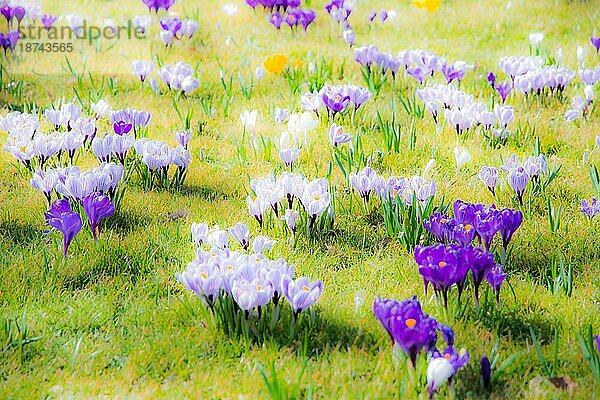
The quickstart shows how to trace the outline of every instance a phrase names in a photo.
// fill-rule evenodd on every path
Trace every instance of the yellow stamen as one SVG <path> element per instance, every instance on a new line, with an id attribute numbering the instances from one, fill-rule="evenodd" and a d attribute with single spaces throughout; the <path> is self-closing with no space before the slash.
<path id="1" fill-rule="evenodd" d="M 468 224 L 464 226 L 465 229 L 468 233 L 472 228 L 473 230 L 473 226 L 469 224 Z"/>
<path id="2" fill-rule="evenodd" d="M 417 321 L 414 319 L 410 318 L 405 321 L 406 326 L 410 328 L 412 328 L 416 325 Z"/>
<path id="3" fill-rule="evenodd" d="M 303 291 L 308 292 L 310 292 L 310 288 L 306 286 L 303 286 Z"/>
<path id="4" fill-rule="evenodd" d="M 440 261 L 439 264 L 440 267 L 443 267 L 447 265 L 447 263 L 443 261 Z"/>

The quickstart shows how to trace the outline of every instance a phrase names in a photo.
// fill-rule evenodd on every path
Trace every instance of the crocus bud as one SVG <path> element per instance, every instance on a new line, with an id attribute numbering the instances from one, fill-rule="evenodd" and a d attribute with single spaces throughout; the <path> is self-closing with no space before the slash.
<path id="1" fill-rule="evenodd" d="M 489 359 L 484 355 L 481 359 L 481 375 L 483 384 L 486 389 L 489 389 L 491 385 L 491 365 Z"/>

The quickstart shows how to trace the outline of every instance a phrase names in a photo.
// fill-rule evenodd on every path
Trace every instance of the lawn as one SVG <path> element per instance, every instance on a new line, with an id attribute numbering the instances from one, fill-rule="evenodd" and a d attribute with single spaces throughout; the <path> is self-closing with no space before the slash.
<path id="1" fill-rule="evenodd" d="M 98 240 L 94 242 L 84 211 L 71 200 L 84 225 L 64 256 L 61 232 L 49 229 L 44 216 L 49 207 L 44 195 L 30 184 L 32 172 L 5 150 L 0 157 L 0 398 L 360 398 L 427 398 L 425 350 L 420 353 L 417 375 L 401 350 L 395 347 L 373 311 L 375 297 L 405 300 L 417 295 L 424 312 L 454 329 L 456 349 L 466 348 L 471 360 L 437 391 L 436 398 L 595 398 L 600 395 L 599 349 L 589 342 L 587 352 L 581 343 L 600 333 L 600 214 L 590 219 L 580 209 L 582 201 L 600 197 L 600 184 L 593 177 L 600 167 L 600 114 L 596 99 L 574 122 L 565 118 L 574 97 L 589 94 L 578 70 L 596 68 L 600 83 L 600 56 L 589 39 L 600 34 L 600 8 L 596 1 L 446 0 L 432 13 L 407 1 L 356 1 L 348 20 L 356 39 L 352 49 L 343 38 L 344 23 L 338 23 L 325 11 L 325 0 L 305 0 L 302 7 L 316 10 L 316 20 L 306 29 L 274 28 L 262 6 L 252 10 L 244 1 L 181 0 L 157 16 L 140 1 L 82 0 L 67 2 L 43 1 L 42 13 L 63 17 L 54 24 L 66 27 L 76 14 L 90 26 L 128 26 L 136 15 L 153 16 L 144 38 L 40 39 L 36 42 L 73 44 L 72 51 L 33 51 L 36 39 L 23 37 L 13 53 L 0 54 L 0 118 L 15 111 L 39 114 L 40 132 L 55 131 L 43 111 L 73 102 L 87 118 L 96 116 L 90 105 L 104 99 L 114 111 L 129 108 L 150 112 L 151 120 L 138 134 L 177 147 L 176 131 L 188 130 L 190 163 L 183 181 L 173 182 L 151 175 L 132 148 L 120 192 L 124 194 L 114 214 L 102 221 Z M 405 233 L 423 226 L 419 217 L 405 216 L 399 230 L 383 215 L 387 203 L 373 192 L 365 203 L 349 177 L 368 165 L 381 176 L 421 176 L 437 186 L 429 207 L 451 215 L 456 200 L 518 210 L 524 216 L 505 253 L 498 234 L 489 249 L 506 274 L 498 305 L 492 287 L 483 281 L 476 305 L 471 277 L 459 301 L 456 288 L 449 289 L 447 308 L 430 285 L 426 294 L 413 250 L 414 245 L 434 245 L 435 237 L 422 228 L 410 244 Z M 219 318 L 177 278 L 198 255 L 190 232 L 193 222 L 225 229 L 243 221 L 253 237 L 267 235 L 276 242 L 265 254 L 271 260 L 282 258 L 295 267 L 295 275 L 322 281 L 322 296 L 300 316 L 295 336 L 288 331 L 295 315 L 281 299 L 281 319 L 274 328 L 262 326 L 254 310 L 248 320 L 260 331 L 226 330 Z M 379 69 L 361 67 L 355 60 L 355 49 L 370 45 L 395 55 L 402 50 L 427 49 L 451 64 L 460 60 L 470 64 L 462 80 L 449 83 L 492 110 L 503 102 L 486 77 L 493 70 L 498 83 L 511 81 L 498 64 L 501 57 L 538 55 L 544 64 L 567 68 L 575 74 L 564 90 L 525 95 L 515 88 L 506 99 L 515 116 L 502 140 L 480 125 L 458 133 L 441 110 L 435 122 L 416 91 L 446 82 L 440 71 L 421 84 L 402 68 L 378 87 Z M 327 178 L 332 203 L 313 223 L 297 202 L 300 217 L 295 235 L 267 209 L 262 225 L 248 212 L 247 197 L 256 198 L 251 181 L 290 170 L 311 180 Z M 290 140 L 301 153 L 289 169 L 279 157 L 282 133 L 295 127 L 275 120 L 276 108 L 302 114 L 301 95 L 324 84 L 369 87 L 372 96 L 355 111 L 307 113 L 299 124 L 315 124 Z M 514 153 L 521 161 L 544 154 L 548 170 L 529 182 L 520 202 L 502 169 L 493 195 L 479 177 L 482 166 L 502 167 Z M 186 93 L 169 88 L 158 74 L 160 66 L 188 62 L 200 86 Z M 195 34 L 164 46 L 158 19 L 177 17 L 199 22 Z M 83 170 L 100 165 L 89 143 L 75 151 L 73 162 Z M 151 60 L 156 66 L 144 83 L 131 72 L 134 60 Z M 350 142 L 333 146 L 328 133 L 334 121 L 353 137 Z M 288 58 L 283 74 L 265 71 L 266 59 L 280 53 Z M 485 355 L 493 362 L 491 386 L 482 384 L 480 359 Z M 106 115 L 95 121 L 98 137 L 115 129 Z M 49 160 L 45 168 L 64 166 L 69 159 L 64 153 Z M 10 136 L 0 122 L 0 144 L 7 145 Z M 544 33 L 540 44 L 530 43 L 530 33 Z M 240 116 L 256 109 L 256 124 Z M 275 312 L 272 303 L 264 308 L 263 321 Z M 0 32 L 7 32 L 7 22 L 0 16 Z M 413 210 L 428 202 L 413 200 Z M 231 238 L 231 251 L 242 251 Z M 399 126 L 396 137 L 386 128 Z M 285 388 L 276 394 L 276 380 Z M 168 178 L 179 172 L 172 165 Z M 369 13 L 379 13 L 371 23 Z"/>

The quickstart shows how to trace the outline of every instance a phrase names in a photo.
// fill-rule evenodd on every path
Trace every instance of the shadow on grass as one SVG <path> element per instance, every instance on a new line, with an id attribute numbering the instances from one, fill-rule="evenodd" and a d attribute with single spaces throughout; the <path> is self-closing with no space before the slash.
<path id="1" fill-rule="evenodd" d="M 184 196 L 188 196 L 199 197 L 205 200 L 213 201 L 218 200 L 225 200 L 229 199 L 234 195 L 222 191 L 217 188 L 209 186 L 201 185 L 203 186 L 191 185 L 184 185 L 183 187 L 173 190 L 174 193 L 180 195 Z"/>
<path id="2" fill-rule="evenodd" d="M 481 308 L 478 313 L 473 309 L 466 314 L 463 318 L 475 324 L 480 324 L 487 330 L 496 332 L 497 336 L 507 337 L 514 341 L 525 342 L 531 340 L 530 327 L 533 327 L 540 342 L 548 342 L 553 338 L 554 332 L 554 321 L 547 311 L 541 307 L 534 305 L 513 305 L 509 306 L 502 304 L 499 308 L 491 298 L 488 300 L 484 299 L 481 303 Z"/>
<path id="3" fill-rule="evenodd" d="M 128 251 L 119 247 L 102 249 L 100 253 L 100 258 L 89 264 L 85 262 L 79 263 L 85 267 L 74 268 L 66 273 L 63 279 L 63 287 L 68 290 L 82 290 L 102 280 L 118 276 L 126 276 L 133 285 L 144 275 L 153 269 L 159 256 L 154 253 L 137 253 L 133 251 Z"/>
<path id="4" fill-rule="evenodd" d="M 7 221 L 0 221 L 0 240 L 5 240 L 15 245 L 22 246 L 29 244 L 42 238 L 43 234 L 38 227 L 31 224 L 11 220 Z"/>
<path id="5" fill-rule="evenodd" d="M 152 220 L 150 216 L 141 214 L 127 210 L 128 211 L 121 211 L 106 220 L 103 229 L 114 231 L 115 233 L 127 235 L 139 229 L 144 228 L 149 225 Z"/>

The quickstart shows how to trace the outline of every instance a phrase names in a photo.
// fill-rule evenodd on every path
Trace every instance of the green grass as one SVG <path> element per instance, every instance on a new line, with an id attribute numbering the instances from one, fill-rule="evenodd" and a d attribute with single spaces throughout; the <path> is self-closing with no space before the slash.
<path id="1" fill-rule="evenodd" d="M 560 175 L 549 187 L 548 196 L 563 207 L 562 226 L 556 235 L 550 231 L 543 197 L 531 199 L 531 209 L 514 239 L 508 281 L 502 291 L 502 306 L 476 311 L 471 303 L 460 319 L 444 313 L 432 297 L 423 297 L 422 282 L 412 257 L 398 242 L 387 240 L 382 218 L 364 215 L 342 178 L 336 169 L 331 179 L 337 190 L 335 230 L 312 243 L 301 237 L 295 249 L 288 246 L 286 236 L 274 229 L 266 232 L 278 241 L 272 253 L 295 265 L 299 274 L 323 280 L 325 290 L 318 304 L 320 325 L 311 337 L 308 351 L 271 340 L 259 345 L 223 335 L 206 320 L 199 300 L 174 279 L 195 256 L 188 229 L 194 220 L 226 227 L 243 220 L 258 235 L 258 227 L 247 211 L 248 180 L 282 168 L 275 151 L 270 161 L 248 148 L 248 162 L 237 162 L 235 140 L 241 140 L 241 111 L 259 109 L 258 131 L 276 141 L 282 129 L 271 120 L 274 106 L 299 110 L 299 95 L 291 95 L 286 80 L 269 74 L 255 86 L 250 101 L 243 96 L 236 78 L 240 73 L 246 81 L 269 54 L 283 53 L 307 63 L 324 57 L 334 65 L 333 83 L 365 84 L 347 46 L 337 37 L 338 29 L 322 9 L 323 1 L 311 1 L 319 17 L 306 34 L 274 31 L 260 10 L 254 13 L 241 3 L 239 13 L 226 18 L 220 1 L 202 0 L 201 5 L 185 0 L 173 9 L 181 16 L 199 10 L 200 30 L 194 38 L 165 51 L 154 29 L 149 40 L 103 43 L 100 53 L 86 43 L 67 57 L 81 78 L 80 93 L 102 93 L 113 109 L 132 107 L 152 112 L 149 136 L 174 145 L 173 132 L 183 128 L 169 94 L 158 97 L 130 75 L 130 61 L 155 56 L 168 63 L 184 60 L 198 68 L 199 90 L 178 104 L 182 113 L 192 109 L 191 169 L 183 189 L 144 191 L 136 180 L 129 184 L 120 213 L 107 221 L 97 246 L 85 230 L 76 238 L 64 262 L 58 235 L 43 236 L 45 199 L 29 185 L 27 174 L 19 174 L 7 152 L 0 155 L 0 398 L 95 398 L 100 396 L 134 398 L 263 398 L 269 395 L 260 367 L 272 381 L 271 363 L 275 362 L 277 379 L 293 388 L 302 369 L 301 395 L 310 389 L 315 398 L 394 398 L 404 374 L 394 367 L 387 335 L 371 313 L 374 296 L 402 299 L 418 294 L 426 311 L 455 328 L 458 346 L 468 348 L 472 360 L 455 378 L 456 398 L 532 398 L 567 397 L 566 393 L 534 380 L 546 374 L 530 335 L 533 327 L 546 361 L 553 361 L 555 328 L 559 334 L 556 376 L 568 376 L 578 383 L 575 398 L 592 399 L 600 389 L 585 359 L 576 334 L 589 324 L 600 333 L 600 223 L 587 221 L 578 209 L 581 199 L 594 196 L 587 166 L 600 164 L 600 152 L 589 153 L 600 130 L 598 106 L 589 120 L 576 125 L 561 120 L 572 95 L 583 92 L 580 80 L 570 86 L 562 103 L 555 99 L 525 103 L 520 94 L 509 97 L 519 123 L 528 127 L 529 137 L 492 150 L 475 133 L 459 141 L 474 157 L 456 178 L 453 150 L 458 139 L 449 126 L 437 136 L 430 116 L 417 120 L 418 139 L 414 151 L 403 141 L 400 154 L 382 154 L 373 165 L 381 174 L 411 175 L 420 172 L 431 157 L 438 161 L 431 175 L 448 201 L 459 199 L 517 207 L 504 181 L 496 201 L 475 177 L 482 165 L 498 165 L 511 154 L 532 156 L 535 136 L 552 162 L 564 164 Z M 499 56 L 529 53 L 528 32 L 544 31 L 543 45 L 552 53 L 562 47 L 564 64 L 576 70 L 576 46 L 588 48 L 587 66 L 600 63 L 588 41 L 600 18 L 596 2 L 514 1 L 510 10 L 504 1 L 448 0 L 437 13 L 429 14 L 408 4 L 389 1 L 360 2 L 351 18 L 360 45 L 373 43 L 386 52 L 423 47 L 452 60 L 464 60 L 475 64 L 460 88 L 488 102 L 493 94 L 483 78 L 488 70 L 496 70 Z M 42 109 L 62 99 L 72 100 L 78 78 L 67 72 L 64 54 L 31 53 L 0 60 L 12 79 L 25 82 L 21 93 L 0 90 L 0 115 L 33 102 Z M 44 2 L 44 11 L 57 15 L 75 13 L 101 24 L 108 16 L 121 24 L 129 17 L 147 12 L 141 2 L 93 1 Z M 381 151 L 383 144 L 376 126 L 378 110 L 388 119 L 393 89 L 387 84 L 376 100 L 371 99 L 353 125 L 343 123 L 352 132 L 362 131 L 366 153 Z M 310 136 L 311 150 L 302 149 L 298 169 L 311 178 L 325 176 L 331 156 L 327 136 L 329 122 L 323 119 Z M 552 257 L 562 254 L 573 263 L 573 296 L 550 292 L 546 284 Z M 501 361 L 518 352 L 488 393 L 479 384 L 479 358 L 490 354 L 497 339 Z M 365 17 L 370 11 L 393 7 L 398 17 L 370 30 Z M 41 338 L 25 345 L 7 345 L 9 328 L 15 333 L 26 322 L 28 338 Z M 231 100 L 225 97 L 219 77 L 219 64 L 234 82 Z M 212 96 L 217 113 L 210 119 L 203 113 L 200 100 Z M 183 208 L 192 216 L 172 221 L 167 215 Z M 355 294 L 364 294 L 364 306 L 355 311 Z M 416 86 L 407 79 L 398 84 L 412 93 Z M 78 164 L 91 167 L 96 163 L 88 154 Z M 399 123 L 409 124 L 409 116 L 399 110 Z M 116 80 L 116 92 L 110 93 L 109 78 Z M 225 113 L 221 102 L 231 102 Z"/>

